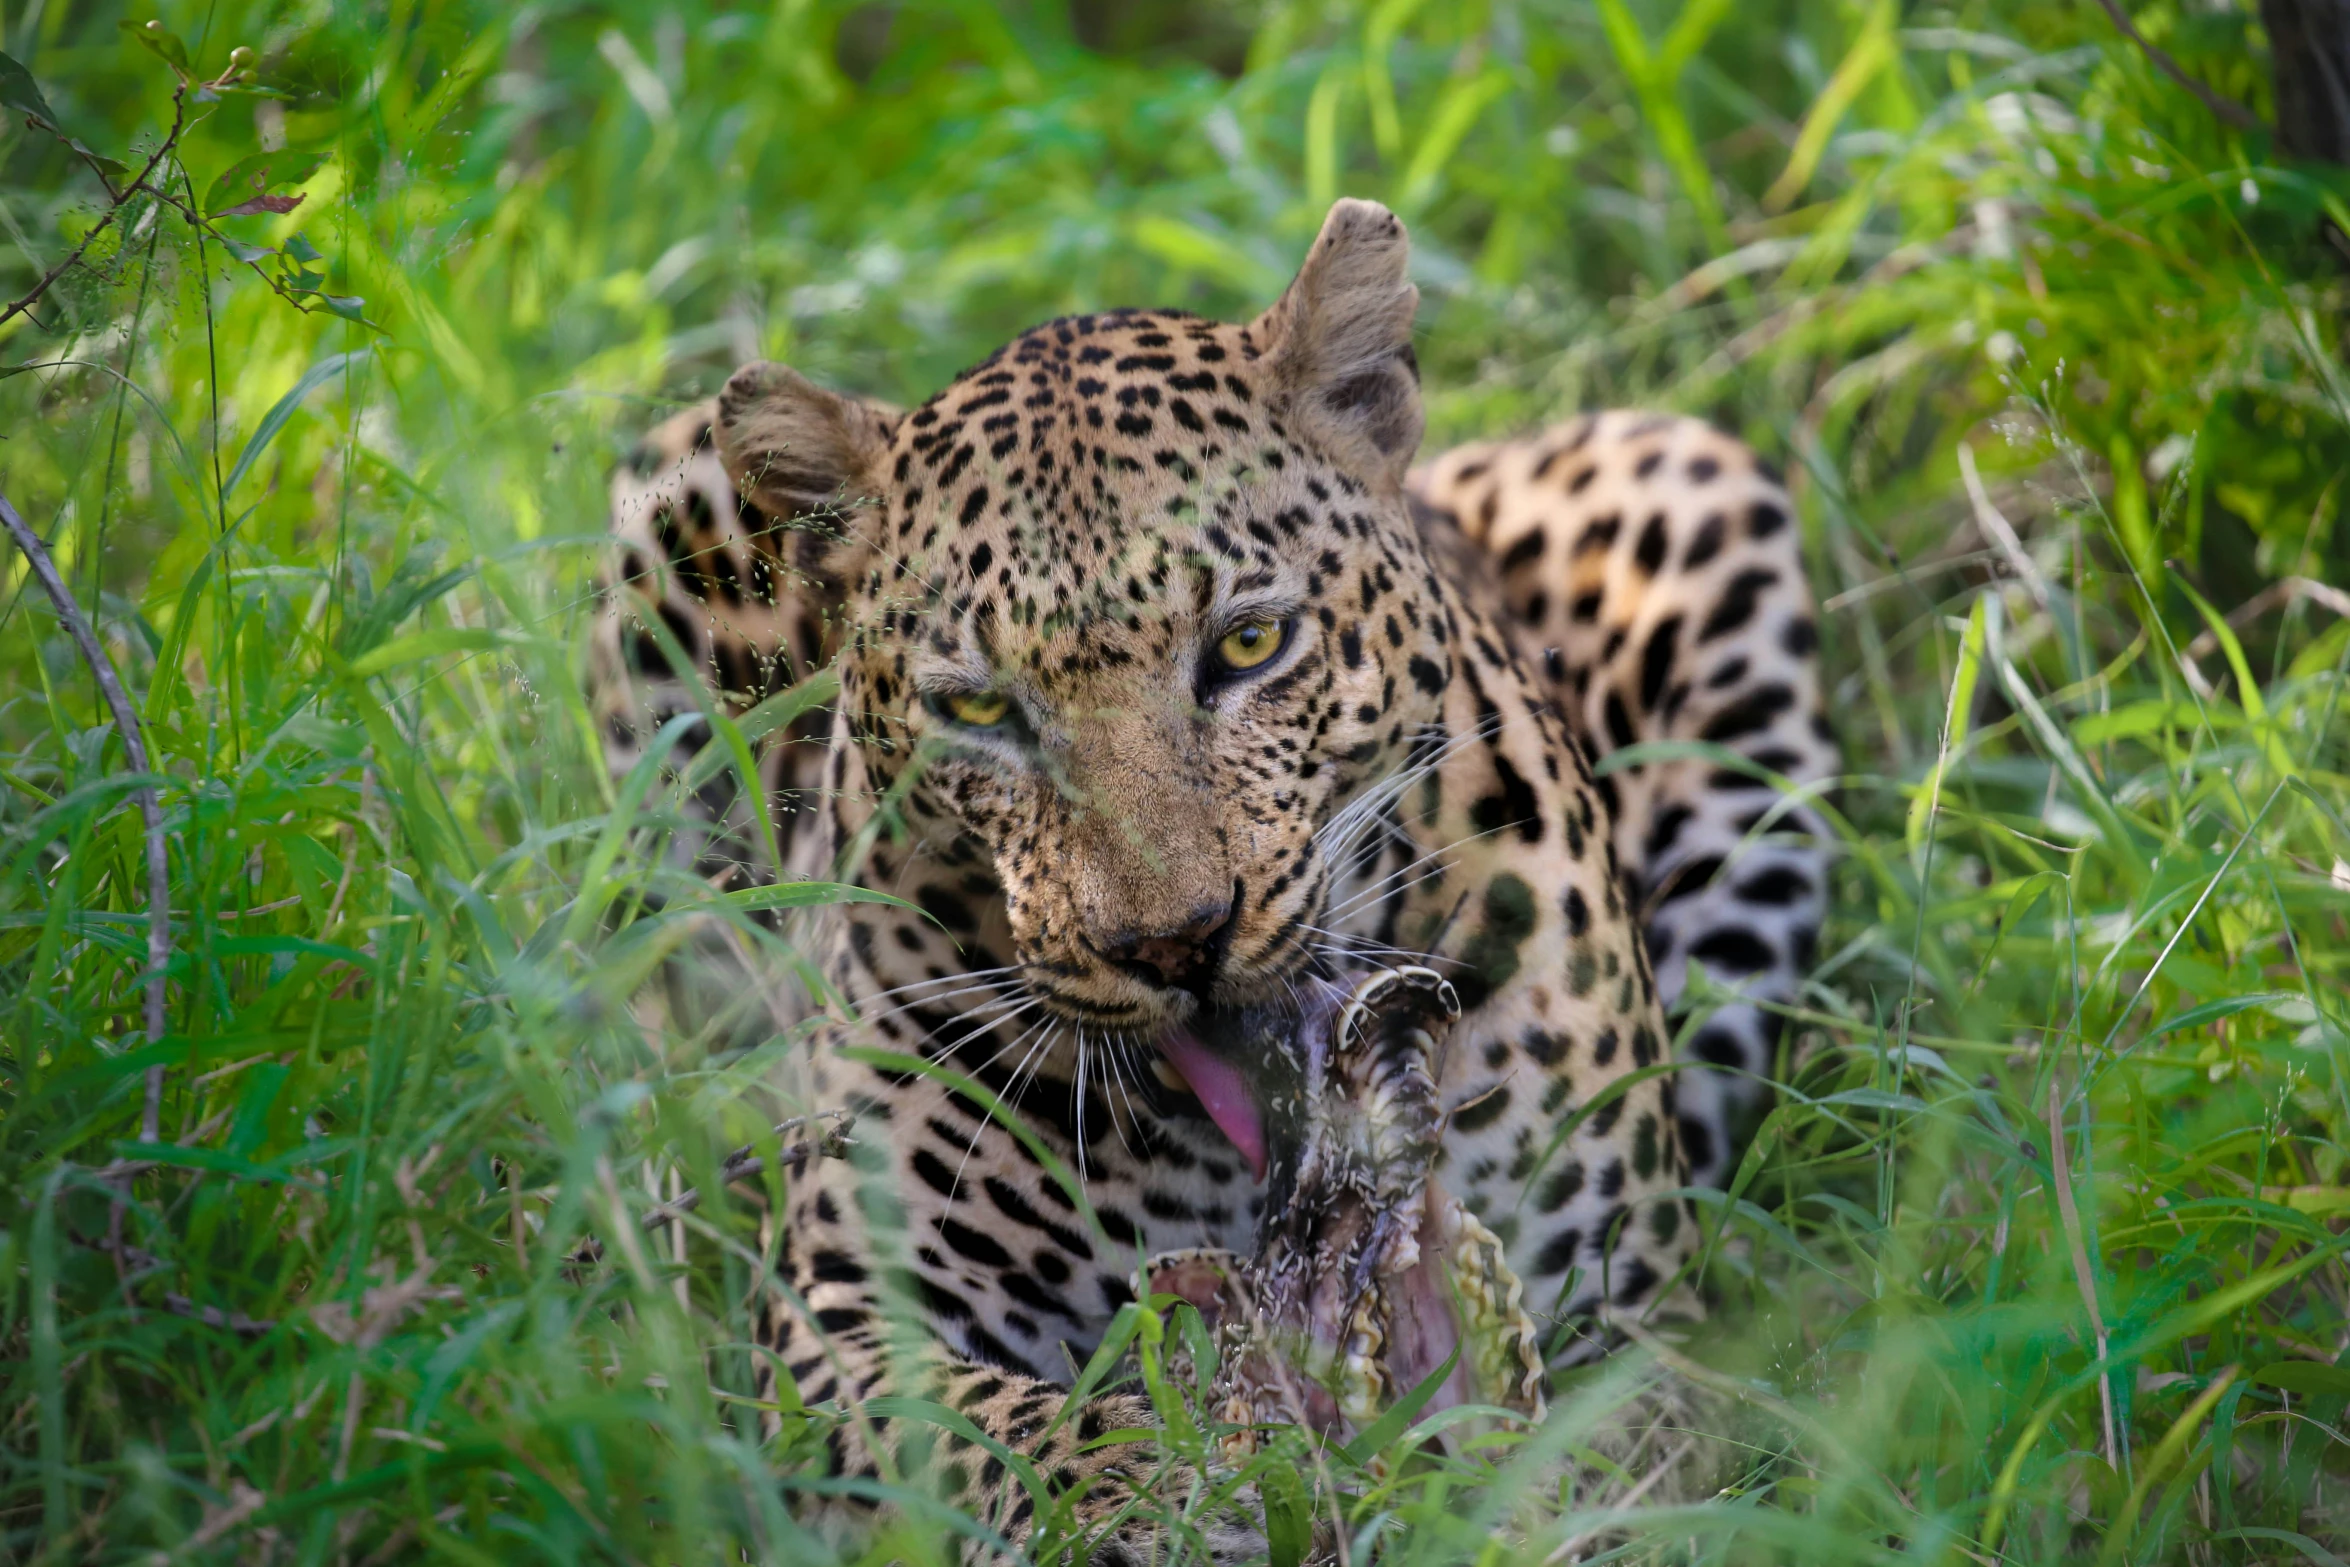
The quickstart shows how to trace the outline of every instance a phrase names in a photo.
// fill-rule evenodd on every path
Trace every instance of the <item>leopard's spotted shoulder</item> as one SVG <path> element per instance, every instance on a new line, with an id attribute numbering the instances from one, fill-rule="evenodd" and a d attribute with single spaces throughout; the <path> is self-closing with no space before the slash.
<path id="1" fill-rule="evenodd" d="M 1745 767 L 1711 756 L 1666 753 L 1603 769 L 1598 784 L 1612 807 L 1616 848 L 1667 1005 L 1684 996 L 1692 962 L 1753 999 L 1716 1010 L 1690 1042 L 1698 1061 L 1741 1072 L 1686 1075 L 1678 1098 L 1683 1143 L 1696 1180 L 1720 1183 L 1767 1095 L 1781 1018 L 1755 1002 L 1790 1002 L 1812 960 L 1825 907 L 1828 847 L 1822 822 L 1807 803 L 1836 771 L 1839 759 L 1818 676 L 1819 627 L 1792 504 L 1778 476 L 1744 444 L 1693 418 L 1616 411 L 1588 415 L 1525 438 L 1461 446 L 1434 458 L 1411 475 L 1427 526 L 1457 533 L 1491 569 L 1487 591 L 1581 734 L 1602 755 L 1653 742 L 1690 741 L 1735 752 Z M 1772 775 L 1799 787 L 1782 793 Z"/>

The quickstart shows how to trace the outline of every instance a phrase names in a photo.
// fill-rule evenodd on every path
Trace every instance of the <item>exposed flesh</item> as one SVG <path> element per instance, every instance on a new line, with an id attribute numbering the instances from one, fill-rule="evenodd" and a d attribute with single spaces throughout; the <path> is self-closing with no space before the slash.
<path id="1" fill-rule="evenodd" d="M 1349 992 L 1319 984 L 1301 1012 L 1243 1014 L 1181 1041 L 1168 1055 L 1239 1148 L 1270 1173 L 1268 1199 L 1253 1255 L 1192 1249 L 1151 1259 L 1149 1284 L 1198 1306 L 1217 1332 L 1220 1366 L 1216 1390 L 1235 1425 L 1288 1421 L 1344 1441 L 1451 1362 L 1421 1413 L 1474 1403 L 1540 1416 L 1544 1381 L 1539 1339 L 1497 1237 L 1450 1196 L 1432 1173 L 1446 1121 L 1437 1093 L 1443 1048 L 1460 1008 L 1448 985 L 1431 970 L 1410 968 L 1372 974 Z"/>

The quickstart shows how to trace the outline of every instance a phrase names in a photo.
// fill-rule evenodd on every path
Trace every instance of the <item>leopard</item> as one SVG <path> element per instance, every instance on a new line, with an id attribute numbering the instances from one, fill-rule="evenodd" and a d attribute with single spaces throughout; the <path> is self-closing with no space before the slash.
<path id="1" fill-rule="evenodd" d="M 1436 1077 L 1444 1121 L 1434 1171 L 1501 1247 L 1557 1366 L 1605 1353 L 1617 1324 L 1701 1308 L 1692 1279 L 1701 1190 L 1722 1183 L 1760 1106 L 1825 913 L 1831 848 L 1818 803 L 1837 766 L 1796 512 L 1782 480 L 1744 443 L 1690 416 L 1610 411 L 1416 462 L 1425 424 L 1406 227 L 1383 205 L 1339 200 L 1278 300 L 1243 324 L 1152 308 L 1066 316 L 1026 331 L 908 411 L 761 361 L 653 430 L 612 476 L 611 554 L 588 655 L 590 693 L 614 771 L 690 767 L 732 721 L 791 714 L 759 735 L 756 771 L 707 765 L 666 851 L 675 870 L 725 890 L 828 879 L 858 892 L 794 931 L 817 972 L 798 983 L 792 1095 L 855 1116 L 850 1157 L 808 1163 L 791 1182 L 763 1331 L 771 1393 L 835 1417 L 826 1440 L 838 1475 L 871 1480 L 921 1447 L 947 1493 L 1014 1543 L 1064 1503 L 1100 1560 L 1155 1561 L 1169 1548 L 1146 1498 L 1200 1482 L 1141 1438 L 1159 1419 L 1143 1393 L 1119 1389 L 1061 1416 L 1076 1374 L 1135 1296 L 1140 1259 L 1192 1247 L 1245 1252 L 1265 1216 L 1266 1126 L 1239 1073 L 1198 1043 L 1220 1020 L 1384 967 L 1440 972 L 1461 1006 Z M 949 1432 L 859 1410 L 881 1392 L 921 1392 L 970 1422 Z M 1238 1559 L 1258 1540 L 1245 1510 L 1196 1525 L 1210 1557 Z"/>

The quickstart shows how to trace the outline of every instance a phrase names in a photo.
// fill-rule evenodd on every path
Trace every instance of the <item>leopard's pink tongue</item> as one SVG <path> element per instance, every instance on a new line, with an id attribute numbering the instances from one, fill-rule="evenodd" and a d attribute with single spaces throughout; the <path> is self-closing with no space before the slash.
<path id="1" fill-rule="evenodd" d="M 1160 1046 L 1168 1062 L 1181 1075 L 1206 1112 L 1248 1162 L 1255 1180 L 1264 1180 L 1268 1163 L 1264 1123 L 1238 1068 L 1210 1051 L 1188 1032 L 1176 1028 L 1161 1037 Z"/>

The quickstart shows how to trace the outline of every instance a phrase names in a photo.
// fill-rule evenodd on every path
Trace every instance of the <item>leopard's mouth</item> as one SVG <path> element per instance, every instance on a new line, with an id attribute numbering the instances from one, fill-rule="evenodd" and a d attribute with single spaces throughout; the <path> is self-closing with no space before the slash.
<path id="1" fill-rule="evenodd" d="M 1248 1163 L 1253 1179 L 1262 1185 L 1270 1168 L 1265 1115 L 1240 1067 L 1209 1048 L 1189 1029 L 1178 1027 L 1163 1033 L 1158 1042 L 1164 1058 L 1185 1083 L 1206 1113 Z"/>
<path id="2" fill-rule="evenodd" d="M 1305 1080 L 1307 1066 L 1301 1052 L 1320 1047 L 1331 1016 L 1346 997 L 1344 989 L 1311 975 L 1294 984 L 1282 1003 L 1236 1008 L 1203 1007 L 1185 1022 L 1162 1030 L 1157 1041 L 1163 1058 L 1249 1165 L 1253 1178 L 1262 1185 L 1282 1141 L 1283 1124 L 1298 1112 L 1294 1088 Z"/>

